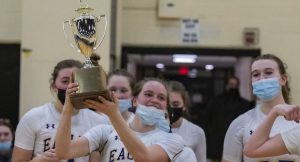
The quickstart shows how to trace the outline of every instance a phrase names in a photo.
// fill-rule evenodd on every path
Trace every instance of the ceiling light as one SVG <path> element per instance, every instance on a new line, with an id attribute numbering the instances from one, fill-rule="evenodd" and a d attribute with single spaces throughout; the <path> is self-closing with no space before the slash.
<path id="1" fill-rule="evenodd" d="M 165 67 L 163 63 L 157 63 L 156 66 L 156 68 L 161 69 L 163 69 Z"/>
<path id="2" fill-rule="evenodd" d="M 174 54 L 173 57 L 173 62 L 176 63 L 195 63 L 197 58 L 197 55 L 183 54 Z"/>
<path id="3" fill-rule="evenodd" d="M 206 66 L 205 64 L 205 69 L 208 70 L 213 70 L 214 69 L 214 65 L 208 64 Z"/>

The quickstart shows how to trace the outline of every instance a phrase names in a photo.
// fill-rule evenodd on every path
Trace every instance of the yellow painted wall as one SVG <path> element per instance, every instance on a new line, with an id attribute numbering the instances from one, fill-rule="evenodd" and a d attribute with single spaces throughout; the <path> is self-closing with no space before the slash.
<path id="1" fill-rule="evenodd" d="M 79 6 L 80 1 L 68 0 L 42 0 L 44 1 L 36 0 L 27 0 L 22 2 L 22 13 L 21 44 L 23 49 L 29 49 L 32 51 L 28 53 L 22 53 L 21 65 L 20 102 L 20 117 L 22 115 L 33 107 L 38 106 L 44 103 L 54 100 L 54 98 L 49 89 L 49 82 L 50 76 L 56 63 L 64 59 L 68 59 L 72 58 L 84 61 L 84 56 L 77 53 L 75 49 L 71 48 L 68 43 L 63 34 L 62 24 L 65 20 L 69 20 L 75 16 L 75 11 Z M 96 50 L 96 53 L 100 54 L 101 58 L 100 63 L 107 72 L 110 64 L 109 63 L 110 25 L 109 24 L 107 35 L 101 47 Z M 95 9 L 94 15 L 97 16 L 101 14 L 106 14 L 109 19 L 110 12 L 110 0 L 102 0 L 92 1 L 92 0 L 88 2 L 90 6 Z"/>
<path id="2" fill-rule="evenodd" d="M 300 33 L 300 1 L 290 0 L 267 0 L 263 1 L 259 0 L 246 1 L 240 0 L 229 0 L 225 1 L 221 0 L 208 1 L 202 0 L 176 0 L 183 8 L 177 12 L 184 17 L 198 18 L 200 22 L 200 42 L 191 46 L 230 47 L 237 47 L 242 46 L 242 31 L 244 27 L 258 27 L 260 30 L 260 41 L 259 46 L 262 50 L 262 53 L 275 53 L 285 61 L 288 65 L 288 71 L 291 77 L 292 95 L 295 103 L 300 105 L 300 86 L 296 83 L 300 82 L 300 72 L 298 69 Z M 62 22 L 68 18 L 72 17 L 74 13 L 74 9 L 78 7 L 80 1 L 68 0 L 46 0 L 42 1 L 34 0 L 0 0 L 1 11 L 0 12 L 0 42 L 22 42 L 22 48 L 32 49 L 32 53 L 26 54 L 22 53 L 21 70 L 20 116 L 32 107 L 37 106 L 53 99 L 49 89 L 49 83 L 50 73 L 57 62 L 65 58 L 74 58 L 83 60 L 83 57 L 77 54 L 73 49 L 69 47 L 62 33 Z M 169 19 L 161 19 L 157 17 L 158 0 L 118 0 L 118 8 L 117 47 L 121 48 L 121 44 L 137 44 L 158 45 L 162 46 L 167 45 L 182 45 L 180 41 L 180 25 L 179 20 Z M 110 0 L 89 0 L 89 3 L 97 10 L 96 14 L 105 13 L 109 16 Z M 96 51 L 102 55 L 101 63 L 107 71 L 108 70 L 109 38 L 109 31 L 102 46 Z M 117 49 L 118 59 L 120 58 L 120 49 Z"/>
<path id="3" fill-rule="evenodd" d="M 0 0 L 0 4 L 1 8 L 0 13 L 0 42 L 3 43 L 19 43 L 21 38 L 20 39 L 21 31 L 21 1 L 19 0 Z"/>
<path id="4" fill-rule="evenodd" d="M 288 71 L 291 77 L 292 96 L 294 103 L 300 104 L 300 86 L 296 83 L 300 83 L 300 72 L 298 66 L 298 60 L 300 60 L 300 50 L 299 46 L 300 38 L 300 1 L 290 0 L 267 0 L 263 1 L 259 0 L 246 1 L 242 0 L 226 0 L 228 1 L 218 0 L 211 1 L 203 0 L 176 0 L 181 7 L 178 13 L 183 18 L 198 18 L 200 23 L 200 41 L 196 44 L 191 44 L 192 46 L 225 47 L 243 47 L 242 36 L 242 32 L 245 27 L 256 27 L 260 29 L 260 38 L 259 46 L 262 50 L 262 53 L 274 53 L 285 61 L 288 65 Z M 147 45 L 158 45 L 162 46 L 167 45 L 186 45 L 181 43 L 180 36 L 180 19 L 164 19 L 158 18 L 158 4 L 159 0 L 123 0 L 122 19 L 122 44 Z"/>

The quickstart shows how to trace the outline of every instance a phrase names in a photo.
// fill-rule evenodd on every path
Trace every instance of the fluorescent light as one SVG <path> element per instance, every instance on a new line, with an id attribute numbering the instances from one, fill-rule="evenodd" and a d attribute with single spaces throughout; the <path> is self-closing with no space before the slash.
<path id="1" fill-rule="evenodd" d="M 156 68 L 161 69 L 163 69 L 165 67 L 163 63 L 157 63 L 156 66 Z"/>
<path id="2" fill-rule="evenodd" d="M 195 63 L 197 58 L 197 55 L 183 54 L 174 54 L 173 57 L 173 62 L 176 63 Z"/>
<path id="3" fill-rule="evenodd" d="M 208 70 L 213 70 L 214 69 L 214 65 L 208 64 L 206 66 L 205 64 L 205 69 Z"/>

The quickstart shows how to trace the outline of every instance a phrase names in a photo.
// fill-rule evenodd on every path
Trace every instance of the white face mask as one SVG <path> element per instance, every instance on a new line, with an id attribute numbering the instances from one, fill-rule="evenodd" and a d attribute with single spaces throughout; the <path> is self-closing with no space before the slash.
<path id="1" fill-rule="evenodd" d="M 138 104 L 140 105 L 137 106 L 136 115 L 138 115 L 141 119 L 143 124 L 145 125 L 149 125 L 151 126 L 156 125 L 158 124 L 160 120 L 165 120 L 165 112 L 162 110 L 160 110 L 152 106 L 147 106 Z"/>
<path id="2" fill-rule="evenodd" d="M 170 122 L 168 120 L 164 119 L 165 120 L 161 120 L 157 123 L 159 124 L 157 125 L 159 129 L 165 132 L 170 133 L 171 133 L 171 131 Z"/>
<path id="3" fill-rule="evenodd" d="M 279 94 L 281 90 L 281 86 L 279 82 L 279 79 L 275 77 L 275 78 L 262 79 L 253 83 L 252 85 L 253 89 L 253 94 L 255 95 L 263 101 L 269 101 L 271 100 Z"/>
<path id="4" fill-rule="evenodd" d="M 132 107 L 132 100 L 130 99 L 120 99 L 119 102 L 119 108 L 120 112 L 123 112 L 129 110 L 127 109 Z"/>

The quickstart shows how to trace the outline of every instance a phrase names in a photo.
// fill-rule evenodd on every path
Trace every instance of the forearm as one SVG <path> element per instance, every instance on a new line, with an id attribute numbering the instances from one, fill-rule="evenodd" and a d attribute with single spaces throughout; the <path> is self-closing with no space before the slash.
<path id="1" fill-rule="evenodd" d="M 62 113 L 59 126 L 57 131 L 55 143 L 56 146 L 55 147 L 56 153 L 58 157 L 64 159 L 68 158 L 68 153 L 70 149 L 71 137 L 71 125 L 72 109 L 64 109 Z"/>
<path id="2" fill-rule="evenodd" d="M 147 148 L 144 144 L 134 133 L 129 127 L 128 125 L 122 117 L 120 113 L 119 112 L 110 116 L 110 118 L 111 122 L 121 139 L 126 148 L 131 155 L 135 161 L 144 162 L 142 161 L 147 161 L 147 159 L 149 159 L 148 149 Z"/>
<path id="3" fill-rule="evenodd" d="M 258 127 L 250 138 L 247 142 L 244 148 L 244 153 L 248 156 L 254 157 L 260 154 L 260 149 L 266 141 L 268 141 L 270 133 L 271 130 L 274 122 L 278 115 L 274 108 L 272 111 L 270 111 L 266 118 Z"/>

